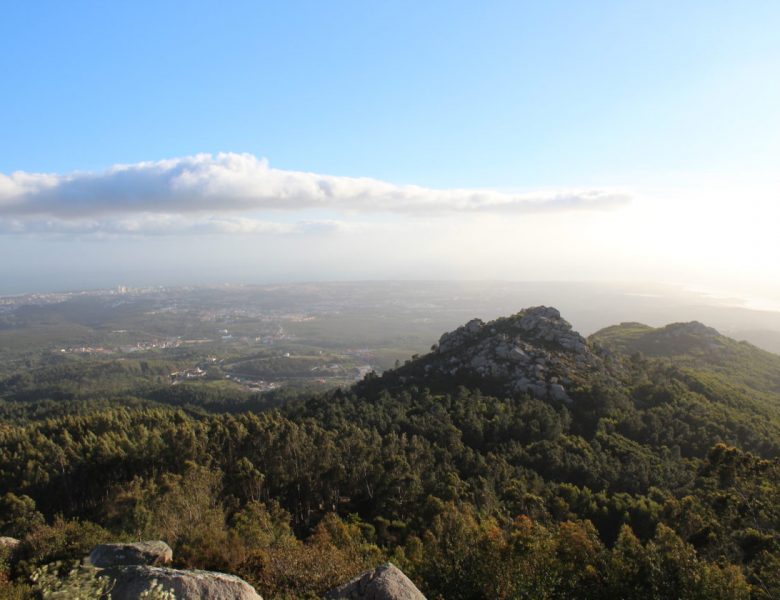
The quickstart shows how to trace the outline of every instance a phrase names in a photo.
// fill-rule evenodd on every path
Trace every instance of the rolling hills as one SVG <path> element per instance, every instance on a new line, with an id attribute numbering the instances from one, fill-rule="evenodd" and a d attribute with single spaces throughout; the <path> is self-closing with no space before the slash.
<path id="1" fill-rule="evenodd" d="M 35 417 L 0 427 L 0 533 L 23 538 L 22 552 L 11 565 L 10 576 L 21 582 L 33 566 L 79 555 L 91 544 L 124 538 L 163 539 L 173 546 L 180 565 L 238 573 L 269 598 L 313 597 L 388 558 L 402 568 L 429 598 L 770 598 L 780 592 L 780 358 L 695 322 L 656 329 L 628 322 L 582 338 L 554 307 L 535 307 L 487 323 L 475 319 L 444 335 L 431 350 L 381 374 L 371 373 L 353 386 L 289 400 L 270 410 L 242 410 L 240 401 L 226 414 L 216 402 L 189 406 L 160 393 L 135 403 L 104 401 L 73 415 Z"/>

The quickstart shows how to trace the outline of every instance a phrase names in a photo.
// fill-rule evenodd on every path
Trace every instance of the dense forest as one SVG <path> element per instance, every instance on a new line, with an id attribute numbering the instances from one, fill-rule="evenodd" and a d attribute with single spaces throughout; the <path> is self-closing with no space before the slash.
<path id="1" fill-rule="evenodd" d="M 266 598 L 315 598 L 361 571 L 390 558 L 432 599 L 608 598 L 769 599 L 780 595 L 780 357 L 729 339 L 695 322 L 654 329 L 633 323 L 612 327 L 580 342 L 566 322 L 550 311 L 537 314 L 524 312 L 486 324 L 471 324 L 443 337 L 438 346 L 381 375 L 370 374 L 355 386 L 317 394 L 237 394 L 217 385 L 169 386 L 160 381 L 113 390 L 100 370 L 19 372 L 0 380 L 0 534 L 23 540 L 19 550 L 3 557 L 0 598 L 27 598 L 40 594 L 30 576 L 45 564 L 82 558 L 97 542 L 162 538 L 173 547 L 178 565 L 231 572 L 245 578 Z M 123 378 L 134 378 L 135 368 L 160 377 L 167 371 L 153 364 L 124 366 Z M 537 374 L 517 387 L 516 370 Z"/>

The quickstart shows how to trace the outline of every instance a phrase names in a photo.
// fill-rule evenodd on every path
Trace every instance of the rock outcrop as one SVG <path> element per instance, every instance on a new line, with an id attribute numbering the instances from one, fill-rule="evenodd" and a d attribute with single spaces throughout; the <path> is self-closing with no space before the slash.
<path id="1" fill-rule="evenodd" d="M 236 576 L 216 572 L 193 570 L 183 570 L 143 565 L 113 567 L 103 570 L 103 575 L 111 578 L 114 582 L 111 591 L 111 600 L 137 600 L 143 592 L 149 589 L 152 584 L 158 584 L 166 591 L 172 591 L 177 600 L 262 600 L 261 596 L 247 582 Z"/>
<path id="2" fill-rule="evenodd" d="M 253 587 L 239 577 L 223 573 L 197 570 L 182 570 L 159 566 L 171 562 L 173 557 L 172 549 L 163 541 L 144 541 L 130 544 L 100 544 L 93 549 L 87 560 L 100 576 L 111 580 L 111 600 L 136 600 L 155 585 L 167 592 L 172 591 L 177 600 L 263 600 Z"/>
<path id="3" fill-rule="evenodd" d="M 527 393 L 537 398 L 563 402 L 571 402 L 569 391 L 578 385 L 585 383 L 591 374 L 605 371 L 604 358 L 594 351 L 586 339 L 576 332 L 555 308 L 542 306 L 527 309 L 513 316 L 486 323 L 476 318 L 456 330 L 442 336 L 434 354 L 422 359 L 427 360 L 424 369 L 427 376 L 472 375 L 499 383 L 504 391 L 511 393 Z"/>
<path id="4" fill-rule="evenodd" d="M 162 565 L 169 564 L 173 557 L 172 549 L 164 541 L 141 541 L 143 542 L 128 543 L 99 544 L 91 552 L 88 560 L 93 566 L 101 568 L 107 567 L 133 565 Z"/>
<path id="5" fill-rule="evenodd" d="M 327 593 L 325 597 L 328 600 L 426 600 L 424 596 L 404 573 L 392 564 L 388 563 L 357 576 L 349 582 Z"/>

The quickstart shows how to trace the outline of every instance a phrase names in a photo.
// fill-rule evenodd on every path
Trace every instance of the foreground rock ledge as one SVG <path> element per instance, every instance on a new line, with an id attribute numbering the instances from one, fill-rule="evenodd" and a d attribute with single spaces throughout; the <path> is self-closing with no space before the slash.
<path id="1" fill-rule="evenodd" d="M 89 555 L 89 561 L 93 566 L 101 568 L 125 565 L 164 565 L 171 562 L 173 556 L 172 549 L 164 541 L 144 541 L 133 543 L 98 544 Z"/>
<path id="2" fill-rule="evenodd" d="M 102 574 L 115 582 L 111 592 L 111 600 L 136 600 L 155 582 L 161 585 L 167 591 L 172 590 L 177 600 L 263 600 L 253 587 L 238 577 L 222 573 L 196 570 L 180 570 L 162 567 L 138 565 L 134 566 L 120 566 L 103 569 Z"/>
<path id="3" fill-rule="evenodd" d="M 391 563 L 386 563 L 371 571 L 366 572 L 358 576 L 347 583 L 327 593 L 325 597 L 328 600 L 427 600 L 424 596 L 404 573 Z"/>

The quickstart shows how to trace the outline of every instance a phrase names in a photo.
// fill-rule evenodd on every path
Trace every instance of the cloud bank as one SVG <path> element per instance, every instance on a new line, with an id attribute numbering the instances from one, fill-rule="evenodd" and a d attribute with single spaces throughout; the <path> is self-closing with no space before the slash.
<path id="1" fill-rule="evenodd" d="M 219 233 L 280 234 L 332 228 L 334 222 L 290 224 L 258 219 L 250 213 L 277 214 L 312 211 L 348 214 L 384 213 L 407 216 L 487 213 L 492 214 L 521 214 L 582 209 L 589 210 L 606 209 L 629 202 L 628 194 L 616 191 L 592 190 L 515 194 L 489 190 L 437 189 L 408 185 L 401 186 L 370 178 L 343 177 L 271 168 L 267 161 L 249 154 L 221 153 L 216 155 L 204 154 L 158 161 L 114 166 L 102 172 L 78 172 L 67 174 L 51 174 L 16 172 L 9 175 L 0 174 L 0 233 L 101 233 L 114 234 Z"/>
<path id="2" fill-rule="evenodd" d="M 180 215 L 143 213 L 137 216 L 109 219 L 88 219 L 26 218 L 0 219 L 0 234 L 58 234 L 115 236 L 120 235 L 206 235 L 223 234 L 246 235 L 279 235 L 331 233 L 353 229 L 356 225 L 334 220 L 304 220 L 290 223 L 270 221 L 243 217 L 191 217 Z"/>

